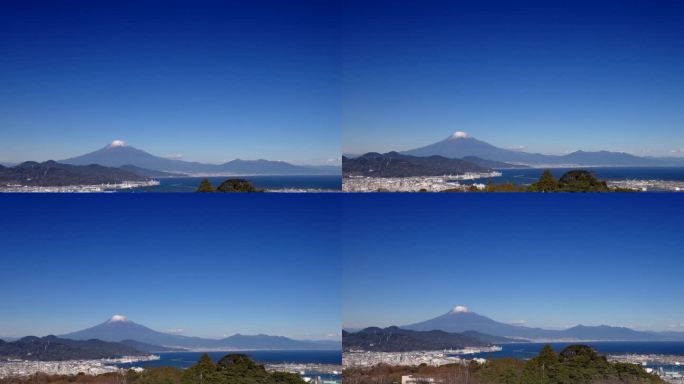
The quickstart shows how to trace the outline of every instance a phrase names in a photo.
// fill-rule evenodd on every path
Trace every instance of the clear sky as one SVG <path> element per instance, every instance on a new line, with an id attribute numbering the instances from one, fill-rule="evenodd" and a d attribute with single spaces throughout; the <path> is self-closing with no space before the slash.
<path id="1" fill-rule="evenodd" d="M 341 269 L 339 235 L 339 200 L 333 195 L 260 194 L 256 195 L 206 196 L 168 194 L 56 195 L 7 195 L 0 199 L 0 294 L 0 336 L 61 334 L 101 323 L 116 313 L 156 330 L 177 332 L 192 336 L 219 337 L 236 333 L 282 335 L 302 339 L 339 339 Z"/>
<path id="2" fill-rule="evenodd" d="M 562 328 L 579 324 L 626 326 L 638 329 L 684 331 L 684 298 L 682 242 L 684 206 L 680 197 L 673 194 L 545 194 L 466 194 L 459 196 L 436 194 L 386 194 L 382 195 L 344 195 L 342 210 L 343 248 L 342 309 L 344 327 L 405 325 L 442 315 L 458 305 L 468 306 L 472 311 L 499 321 L 551 328 Z"/>
<path id="3" fill-rule="evenodd" d="M 455 131 L 465 131 L 475 137 L 504 148 L 523 148 L 528 151 L 557 154 L 580 149 L 625 151 L 639 155 L 684 156 L 684 2 L 676 0 L 634 0 L 520 1 L 496 0 L 468 1 L 435 0 L 359 1 L 344 2 L 342 43 L 343 151 L 350 153 L 411 149 L 444 139 Z"/>
<path id="4" fill-rule="evenodd" d="M 335 1 L 302 0 L 170 1 L 163 0 L 75 1 L 6 0 L 0 5 L 0 161 L 63 159 L 98 149 L 117 139 L 156 155 L 208 162 L 221 162 L 235 158 L 250 159 L 262 158 L 312 164 L 340 163 L 339 58 L 339 15 Z"/>

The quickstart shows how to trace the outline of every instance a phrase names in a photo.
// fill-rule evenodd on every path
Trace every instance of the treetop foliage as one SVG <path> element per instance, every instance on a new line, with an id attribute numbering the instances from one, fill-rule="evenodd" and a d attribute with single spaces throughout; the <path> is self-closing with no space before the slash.
<path id="1" fill-rule="evenodd" d="M 215 190 L 213 186 L 206 177 L 200 182 L 200 184 L 197 189 L 196 192 L 215 192 Z"/>
<path id="2" fill-rule="evenodd" d="M 218 187 L 214 189 L 209 180 L 205 178 L 200 183 L 196 191 L 197 192 L 263 192 L 263 190 L 256 188 L 249 180 L 237 178 L 228 179 L 221 183 Z"/>

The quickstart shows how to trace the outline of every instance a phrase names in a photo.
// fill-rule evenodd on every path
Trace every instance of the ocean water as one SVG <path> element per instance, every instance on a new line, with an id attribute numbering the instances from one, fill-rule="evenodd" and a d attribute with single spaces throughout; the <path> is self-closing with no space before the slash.
<path id="1" fill-rule="evenodd" d="M 237 353 L 248 355 L 254 360 L 261 364 L 276 363 L 307 363 L 330 364 L 341 364 L 342 356 L 341 351 L 329 350 L 283 350 L 271 351 L 261 350 L 259 351 L 237 351 L 215 352 L 207 352 L 210 357 L 216 362 L 224 356 L 228 354 Z M 134 366 L 141 367 L 148 367 L 171 366 L 179 368 L 187 368 L 195 364 L 205 352 L 164 352 L 155 354 L 160 356 L 160 360 L 122 364 L 118 365 L 125 368 Z"/>
<path id="2" fill-rule="evenodd" d="M 568 171 L 580 169 L 588 170 L 594 173 L 596 177 L 602 180 L 653 180 L 684 181 L 684 167 L 589 167 L 585 168 L 579 167 L 573 167 L 571 168 L 558 168 L 550 169 L 553 175 L 558 178 Z M 503 176 L 471 181 L 471 183 L 481 183 L 483 182 L 502 183 L 512 182 L 511 183 L 527 185 L 537 181 L 541 175 L 546 169 L 542 168 L 530 168 L 526 169 L 507 169 L 499 170 Z"/>
<path id="3" fill-rule="evenodd" d="M 252 182 L 257 188 L 264 189 L 286 189 L 336 191 L 340 191 L 342 186 L 341 176 L 337 175 L 293 176 L 268 176 L 260 175 L 258 176 L 233 176 L 236 178 L 243 178 Z M 172 178 L 162 178 L 156 179 L 161 183 L 157 186 L 147 187 L 142 187 L 124 191 L 129 192 L 194 192 L 204 177 L 174 177 Z M 208 177 L 209 181 L 216 187 L 226 180 L 234 177 L 225 176 L 221 177 Z"/>
<path id="4" fill-rule="evenodd" d="M 511 357 L 521 359 L 528 359 L 536 356 L 543 347 L 548 344 L 558 353 L 567 346 L 577 344 L 589 345 L 602 354 L 619 354 L 623 353 L 650 354 L 684 355 L 684 342 L 671 342 L 667 341 L 657 342 L 628 342 L 616 341 L 614 342 L 566 342 L 560 343 L 556 342 L 552 343 L 516 343 L 500 344 L 503 351 L 478 354 L 473 356 L 487 358 Z"/>
<path id="5" fill-rule="evenodd" d="M 597 342 L 529 343 L 518 343 L 500 344 L 503 350 L 496 352 L 492 352 L 463 356 L 468 358 L 477 357 L 488 359 L 492 359 L 505 357 L 509 357 L 526 360 L 535 357 L 543 347 L 548 344 L 551 345 L 555 352 L 559 353 L 566 347 L 570 345 L 577 344 L 589 345 L 602 354 L 643 354 L 684 355 L 684 342 L 671 342 L 667 341 L 657 342 L 628 342 L 617 341 L 613 342 Z M 662 366 L 665 370 L 671 370 L 680 371 L 684 370 L 684 366 Z M 653 365 L 649 367 L 655 368 L 662 367 L 659 365 Z M 684 356 L 682 360 L 684 363 Z"/>

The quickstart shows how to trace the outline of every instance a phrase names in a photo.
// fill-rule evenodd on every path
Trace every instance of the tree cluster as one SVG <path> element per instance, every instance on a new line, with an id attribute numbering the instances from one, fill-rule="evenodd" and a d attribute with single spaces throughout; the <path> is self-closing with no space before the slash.
<path id="1" fill-rule="evenodd" d="M 263 365 L 258 364 L 244 354 L 230 354 L 223 357 L 216 363 L 205 353 L 194 366 L 184 370 L 172 367 L 147 368 L 139 373 L 132 370 L 120 373 L 109 373 L 95 376 L 82 374 L 70 376 L 37 374 L 30 377 L 0 379 L 0 384 L 305 384 L 306 382 L 297 374 L 281 372 L 267 372 Z"/>
<path id="2" fill-rule="evenodd" d="M 490 361 L 479 367 L 475 370 L 474 375 L 484 383 L 527 384 L 539 383 L 544 384 L 585 384 L 608 383 L 645 383 L 664 383 L 656 376 L 648 373 L 641 367 L 635 364 L 615 363 L 609 362 L 605 356 L 600 355 L 590 347 L 585 345 L 572 345 L 565 348 L 560 354 L 556 354 L 550 345 L 546 345 L 536 357 L 524 362 L 512 359 L 501 359 Z"/>
<path id="3" fill-rule="evenodd" d="M 246 355 L 238 354 L 231 354 L 224 356 L 215 364 L 207 354 L 204 354 L 196 365 L 187 369 L 183 373 L 179 384 L 194 384 L 198 383 L 211 384 L 303 384 L 304 382 L 298 375 L 289 373 L 276 372 L 270 373 L 265 370 L 264 366 L 256 363 Z"/>
<path id="4" fill-rule="evenodd" d="M 263 190 L 257 188 L 249 181 L 245 179 L 234 178 L 226 180 L 220 184 L 216 189 L 213 186 L 207 178 L 204 178 L 200 183 L 196 191 L 197 192 L 263 192 Z"/>
<path id="5" fill-rule="evenodd" d="M 584 170 L 575 170 L 567 172 L 561 176 L 557 181 L 549 170 L 546 170 L 537 182 L 529 186 L 528 191 L 533 192 L 635 192 L 631 189 L 617 188 L 610 188 L 605 181 L 599 180 L 591 172 Z"/>
<path id="6" fill-rule="evenodd" d="M 468 190 L 470 192 L 477 192 L 481 191 L 486 192 L 634 192 L 634 190 L 621 188 L 612 188 L 608 186 L 606 182 L 598 179 L 591 172 L 584 170 L 575 170 L 569 171 L 564 174 L 557 180 L 550 171 L 546 169 L 540 177 L 538 181 L 528 186 L 520 185 L 512 183 L 488 183 L 482 191 L 472 185 Z"/>

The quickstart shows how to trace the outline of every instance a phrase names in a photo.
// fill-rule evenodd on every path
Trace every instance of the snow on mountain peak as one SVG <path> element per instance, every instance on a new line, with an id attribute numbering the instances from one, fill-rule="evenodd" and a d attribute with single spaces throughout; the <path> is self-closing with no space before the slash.
<path id="1" fill-rule="evenodd" d="M 458 131 L 454 133 L 453 133 L 451 137 L 451 138 L 456 139 L 466 138 L 469 137 L 467 133 L 462 131 Z"/>
<path id="2" fill-rule="evenodd" d="M 451 313 L 465 313 L 469 312 L 469 310 L 467 306 L 457 306 L 452 309 Z"/>
<path id="3" fill-rule="evenodd" d="M 114 315 L 110 318 L 109 322 L 123 322 L 128 321 L 127 317 L 126 317 L 122 315 Z"/>
<path id="4" fill-rule="evenodd" d="M 119 147 L 124 147 L 127 145 L 125 141 L 121 140 L 114 140 L 109 146 L 110 148 Z"/>

